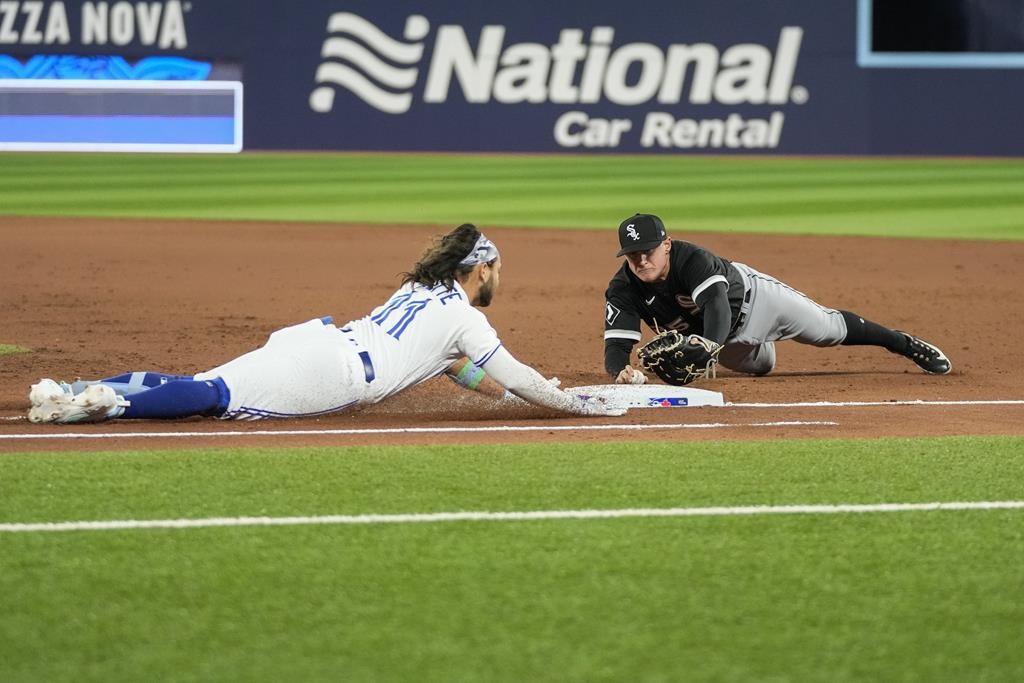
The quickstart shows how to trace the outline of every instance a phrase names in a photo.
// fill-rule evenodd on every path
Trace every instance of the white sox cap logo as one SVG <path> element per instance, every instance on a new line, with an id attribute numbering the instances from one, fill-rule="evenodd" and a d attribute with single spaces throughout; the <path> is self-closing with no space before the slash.
<path id="1" fill-rule="evenodd" d="M 633 239 L 633 241 L 638 241 L 641 237 L 635 228 L 633 223 L 626 226 L 626 231 L 629 237 Z"/>

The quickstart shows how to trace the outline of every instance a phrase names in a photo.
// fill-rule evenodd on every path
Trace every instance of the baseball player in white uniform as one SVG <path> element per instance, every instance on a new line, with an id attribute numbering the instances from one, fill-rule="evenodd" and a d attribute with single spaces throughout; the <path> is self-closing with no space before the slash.
<path id="1" fill-rule="evenodd" d="M 445 373 L 461 386 L 491 394 L 508 393 L 536 405 L 581 415 L 621 415 L 624 411 L 595 398 L 583 397 L 561 390 L 530 367 L 516 360 L 503 345 L 480 308 L 488 306 L 499 286 L 501 261 L 497 247 L 471 224 L 464 224 L 437 240 L 405 277 L 402 286 L 384 303 L 365 316 L 337 328 L 328 317 L 274 331 L 264 346 L 208 371 L 190 377 L 150 372 L 128 373 L 99 381 L 64 384 L 46 378 L 31 387 L 29 419 L 41 423 L 97 422 L 117 418 L 174 419 L 197 415 L 236 419 L 284 418 L 323 415 L 378 402 L 425 380 Z"/>

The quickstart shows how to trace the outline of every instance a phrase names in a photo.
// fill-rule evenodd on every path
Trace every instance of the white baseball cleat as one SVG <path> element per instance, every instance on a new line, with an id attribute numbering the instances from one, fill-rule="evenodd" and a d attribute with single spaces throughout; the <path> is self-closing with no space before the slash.
<path id="1" fill-rule="evenodd" d="M 71 386 L 63 382 L 57 382 L 51 379 L 45 378 L 30 387 L 29 400 L 33 407 L 38 406 L 47 401 L 52 401 L 62 396 L 73 397 L 73 392 Z"/>
<path id="2" fill-rule="evenodd" d="M 101 422 L 121 416 L 130 403 L 118 395 L 108 386 L 99 384 L 89 386 L 81 393 L 75 396 L 63 393 L 59 395 L 51 394 L 39 404 L 34 404 L 27 415 L 32 423 L 50 423 L 67 424 Z"/>

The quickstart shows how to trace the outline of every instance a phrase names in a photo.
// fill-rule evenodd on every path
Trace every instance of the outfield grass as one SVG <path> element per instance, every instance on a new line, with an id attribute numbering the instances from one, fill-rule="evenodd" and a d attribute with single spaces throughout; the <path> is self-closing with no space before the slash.
<path id="1" fill-rule="evenodd" d="M 658 213 L 676 230 L 1024 240 L 1024 160 L 947 160 L 726 158 L 690 156 L 550 156 L 307 154 L 247 153 L 235 156 L 0 154 L 0 214 L 23 215 L 141 217 L 346 222 L 456 224 L 466 221 L 495 225 L 611 229 L 634 211 Z"/>
<path id="2" fill-rule="evenodd" d="M 700 518 L 653 518 L 0 534 L 0 590 L 6 608 L 0 623 L 0 679 L 7 681 L 247 680 L 402 681 L 999 681 L 1024 679 L 1024 655 L 1019 648 L 1024 547 L 1024 510 Z M 1024 438 L 962 438 L 915 440 L 608 444 L 604 445 L 165 451 L 102 453 L 27 453 L 0 456 L 0 522 L 353 514 L 848 503 L 1019 500 L 1024 489 Z"/>

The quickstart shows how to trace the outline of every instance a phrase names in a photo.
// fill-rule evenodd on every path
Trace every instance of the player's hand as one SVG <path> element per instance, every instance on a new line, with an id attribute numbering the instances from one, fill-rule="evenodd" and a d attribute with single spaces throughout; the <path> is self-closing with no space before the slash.
<path id="1" fill-rule="evenodd" d="M 577 395 L 582 404 L 580 414 L 588 416 L 620 416 L 626 414 L 626 408 L 609 403 L 606 398 L 602 397 Z"/>
<path id="2" fill-rule="evenodd" d="M 615 380 L 615 384 L 628 384 L 641 385 L 646 383 L 647 379 L 643 372 L 628 365 L 618 374 Z"/>

